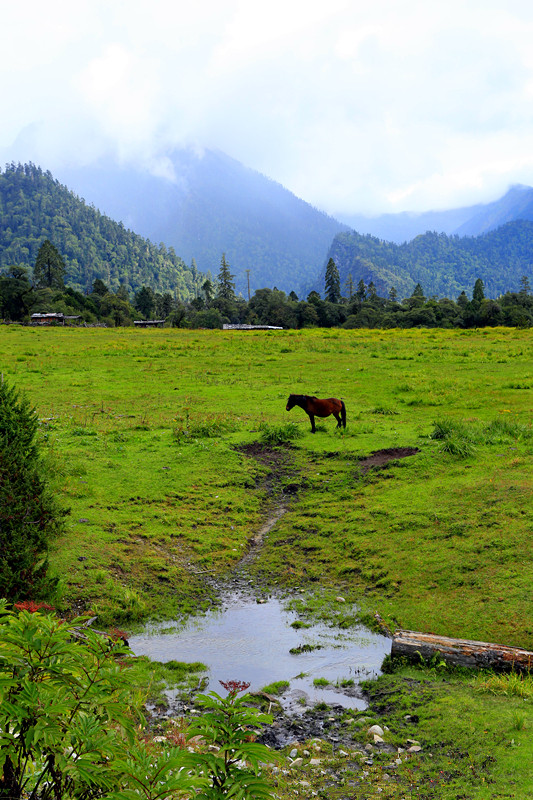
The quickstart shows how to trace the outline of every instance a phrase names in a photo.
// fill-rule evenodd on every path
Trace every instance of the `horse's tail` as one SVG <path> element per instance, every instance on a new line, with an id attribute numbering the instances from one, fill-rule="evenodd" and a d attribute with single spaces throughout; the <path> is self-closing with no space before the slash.
<path id="1" fill-rule="evenodd" d="M 341 418 L 343 427 L 346 428 L 346 409 L 344 401 L 341 400 Z"/>

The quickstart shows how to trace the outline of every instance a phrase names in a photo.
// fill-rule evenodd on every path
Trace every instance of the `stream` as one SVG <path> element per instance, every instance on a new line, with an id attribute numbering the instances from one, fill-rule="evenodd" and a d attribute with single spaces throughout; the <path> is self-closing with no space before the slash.
<path id="1" fill-rule="evenodd" d="M 202 690 L 226 694 L 218 681 L 236 680 L 250 682 L 249 692 L 255 692 L 276 681 L 290 681 L 290 686 L 279 699 L 286 712 L 295 714 L 316 703 L 323 702 L 361 710 L 366 707 L 358 682 L 378 675 L 384 656 L 390 652 L 390 640 L 363 627 L 341 630 L 321 624 L 295 628 L 290 626 L 299 619 L 296 613 L 285 609 L 281 601 L 273 597 L 261 602 L 240 592 L 224 597 L 222 607 L 195 618 L 182 625 L 169 622 L 151 625 L 140 635 L 130 637 L 130 646 L 134 653 L 162 662 L 173 660 L 188 662 L 200 661 L 208 667 L 208 683 Z M 314 686 L 314 679 L 326 679 L 328 686 Z"/>

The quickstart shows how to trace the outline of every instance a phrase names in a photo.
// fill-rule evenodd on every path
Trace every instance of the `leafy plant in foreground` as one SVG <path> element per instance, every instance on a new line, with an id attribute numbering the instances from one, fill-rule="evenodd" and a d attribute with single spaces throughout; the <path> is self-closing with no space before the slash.
<path id="1" fill-rule="evenodd" d="M 196 767 L 202 776 L 208 778 L 210 786 L 198 794 L 199 800 L 218 800 L 225 797 L 232 797 L 252 800 L 272 797 L 272 789 L 261 773 L 261 762 L 273 761 L 273 753 L 265 746 L 254 741 L 258 726 L 272 721 L 271 717 L 247 706 L 247 694 L 239 698 L 238 694 L 249 687 L 249 683 L 237 681 L 220 682 L 228 692 L 228 696 L 223 698 L 215 692 L 197 696 L 196 704 L 206 711 L 189 732 L 190 736 L 201 735 L 208 745 L 219 749 L 215 752 L 209 752 L 195 755 Z"/>
<path id="2" fill-rule="evenodd" d="M 122 642 L 115 642 L 83 626 L 87 618 L 78 618 L 67 624 L 50 613 L 34 612 L 32 603 L 18 613 L 7 610 L 5 601 L 0 601 L 0 787 L 0 799 L 24 798 L 97 798 L 117 785 L 118 777 L 113 762 L 134 739 L 134 717 L 129 680 L 116 659 L 128 653 Z"/>

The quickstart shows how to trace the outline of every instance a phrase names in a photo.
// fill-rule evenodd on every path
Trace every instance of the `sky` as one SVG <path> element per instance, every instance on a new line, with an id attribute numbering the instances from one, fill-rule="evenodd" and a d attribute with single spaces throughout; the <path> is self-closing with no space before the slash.
<path id="1" fill-rule="evenodd" d="M 331 214 L 375 214 L 452 208 L 498 199 L 512 183 L 533 184 L 533 4 L 528 0 L 339 0 L 163 0 L 25 0 L 3 1 L 0 28 L 0 163 L 30 160 L 53 173 L 66 167 L 89 164 L 106 155 L 175 180 L 168 155 L 175 147 L 216 148 L 284 185 L 302 199 Z"/>

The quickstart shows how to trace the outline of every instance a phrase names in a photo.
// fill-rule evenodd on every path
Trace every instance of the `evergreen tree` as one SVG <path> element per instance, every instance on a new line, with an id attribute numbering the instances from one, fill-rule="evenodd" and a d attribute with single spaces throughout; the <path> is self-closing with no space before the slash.
<path id="1" fill-rule="evenodd" d="M 22 267 L 16 266 L 11 266 L 7 271 L 5 275 L 0 275 L 0 318 L 6 318 L 14 321 L 21 320 L 28 315 L 31 307 L 36 302 L 37 296 L 28 278 L 27 270 Z"/>
<path id="2" fill-rule="evenodd" d="M 366 287 L 363 279 L 361 278 L 358 283 L 356 294 L 356 297 L 360 304 L 365 300 L 367 295 L 366 291 Z"/>
<path id="3" fill-rule="evenodd" d="M 347 277 L 344 285 L 348 293 L 348 299 L 351 300 L 354 293 L 354 286 L 352 274 L 350 273 Z"/>
<path id="4" fill-rule="evenodd" d="M 235 287 L 234 276 L 230 272 L 230 266 L 226 261 L 225 253 L 222 253 L 220 268 L 218 275 L 218 284 L 217 297 L 226 300 L 231 301 L 235 300 Z"/>
<path id="5" fill-rule="evenodd" d="M 205 301 L 205 306 L 209 306 L 213 298 L 214 294 L 214 288 L 211 281 L 208 277 L 203 283 L 201 288 L 204 293 Z"/>
<path id="6" fill-rule="evenodd" d="M 482 280 L 478 278 L 475 283 L 473 291 L 472 300 L 478 306 L 485 297 L 484 292 L 484 284 Z"/>
<path id="7" fill-rule="evenodd" d="M 155 299 L 153 291 L 148 286 L 144 286 L 135 294 L 134 303 L 135 306 L 145 318 L 149 318 L 155 303 Z"/>
<path id="8" fill-rule="evenodd" d="M 531 287 L 529 279 L 525 274 L 520 279 L 520 295 L 525 296 L 529 295 L 531 291 Z"/>
<path id="9" fill-rule="evenodd" d="M 15 390 L 3 380 L 0 384 L 0 595 L 12 601 L 24 599 L 43 599 L 51 594 L 58 581 L 48 576 L 48 546 L 50 539 L 62 531 L 62 517 L 68 513 L 57 506 L 43 476 L 43 467 L 35 438 L 39 420 L 26 399 L 21 399 Z"/>
<path id="10" fill-rule="evenodd" d="M 340 288 L 340 278 L 338 269 L 333 259 L 330 258 L 326 267 L 325 278 L 325 288 L 326 300 L 332 303 L 338 303 L 341 295 Z"/>
<path id="11" fill-rule="evenodd" d="M 47 238 L 42 244 L 39 249 L 34 267 L 33 275 L 35 284 L 37 288 L 44 288 L 63 289 L 64 285 L 65 265 L 61 256 L 52 243 Z"/>
<path id="12" fill-rule="evenodd" d="M 92 287 L 92 292 L 102 297 L 103 297 L 109 292 L 109 288 L 106 285 L 100 278 L 96 278 L 93 282 Z"/>

